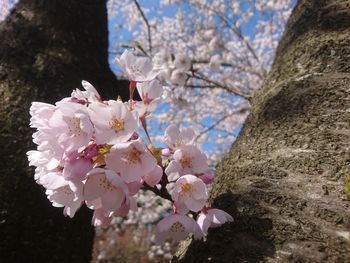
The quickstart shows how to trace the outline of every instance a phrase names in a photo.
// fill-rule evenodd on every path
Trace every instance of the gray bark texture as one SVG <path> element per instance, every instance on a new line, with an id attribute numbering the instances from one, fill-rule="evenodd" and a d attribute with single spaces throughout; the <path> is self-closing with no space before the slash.
<path id="1" fill-rule="evenodd" d="M 344 192 L 345 179 L 350 173 L 350 1 L 340 0 L 300 0 L 293 11 L 278 49 L 272 70 L 262 88 L 253 98 L 251 113 L 239 137 L 232 147 L 231 151 L 217 167 L 216 181 L 211 191 L 210 200 L 217 207 L 226 210 L 234 217 L 235 221 L 220 228 L 212 229 L 205 241 L 184 241 L 179 248 L 174 262 L 350 262 L 350 247 L 347 239 L 350 226 L 350 204 Z"/>
<path id="2" fill-rule="evenodd" d="M 28 167 L 26 152 L 35 147 L 31 140 L 31 135 L 34 131 L 29 128 L 29 108 L 32 101 L 37 101 L 53 103 L 70 94 L 73 89 L 81 87 L 80 81 L 84 79 L 92 83 L 105 98 L 116 98 L 118 94 L 125 98 L 127 94 L 120 92 L 126 83 L 116 80 L 108 65 L 108 38 L 106 0 L 22 0 L 6 20 L 0 23 L 0 154 L 1 158 L 0 177 L 0 262 L 90 262 L 94 231 L 91 225 L 91 212 L 83 207 L 73 219 L 63 217 L 62 209 L 52 207 L 46 197 L 44 188 L 36 184 L 33 177 L 33 169 Z"/>

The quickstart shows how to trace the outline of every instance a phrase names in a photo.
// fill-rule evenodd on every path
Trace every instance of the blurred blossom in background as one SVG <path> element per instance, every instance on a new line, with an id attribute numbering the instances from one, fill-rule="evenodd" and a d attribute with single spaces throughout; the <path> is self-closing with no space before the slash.
<path id="1" fill-rule="evenodd" d="M 109 0 L 108 5 L 110 21 L 110 63 L 116 74 L 121 75 L 120 70 L 114 64 L 114 57 L 121 54 L 126 47 L 133 48 L 141 55 L 147 55 L 153 58 L 153 62 L 161 71 L 160 77 L 165 87 L 164 98 L 166 102 L 159 106 L 151 126 L 151 134 L 158 142 L 165 128 L 171 123 L 187 127 L 191 125 L 197 132 L 196 140 L 207 154 L 212 166 L 216 164 L 229 149 L 239 132 L 249 112 L 250 106 L 249 99 L 260 87 L 271 67 L 277 46 L 295 1 L 291 0 L 248 0 L 242 1 L 206 0 L 129 0 L 125 1 Z"/>

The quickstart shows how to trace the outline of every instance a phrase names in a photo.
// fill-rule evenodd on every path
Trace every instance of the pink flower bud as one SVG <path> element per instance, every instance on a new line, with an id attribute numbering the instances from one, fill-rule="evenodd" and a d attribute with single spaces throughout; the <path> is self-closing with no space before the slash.
<path id="1" fill-rule="evenodd" d="M 212 184 L 214 181 L 214 174 L 211 172 L 207 172 L 205 173 L 197 174 L 196 176 L 202 180 L 205 184 Z"/>
<path id="2" fill-rule="evenodd" d="M 169 148 L 165 148 L 161 150 L 161 155 L 165 157 L 169 157 L 171 154 L 171 152 Z"/>
<path id="3" fill-rule="evenodd" d="M 89 144 L 88 147 L 85 148 L 84 153 L 84 159 L 86 159 L 90 160 L 94 157 L 98 155 L 98 152 L 100 148 L 101 147 L 94 143 L 93 144 Z"/>

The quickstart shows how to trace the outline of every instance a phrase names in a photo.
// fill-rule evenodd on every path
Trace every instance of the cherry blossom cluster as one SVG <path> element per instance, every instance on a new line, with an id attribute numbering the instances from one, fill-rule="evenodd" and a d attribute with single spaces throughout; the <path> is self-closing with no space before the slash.
<path id="1" fill-rule="evenodd" d="M 30 125 L 38 130 L 33 134 L 33 140 L 38 149 L 27 153 L 30 165 L 35 167 L 35 181 L 46 189 L 46 194 L 54 207 L 63 207 L 64 215 L 73 217 L 78 209 L 84 204 L 94 211 L 92 221 L 94 226 L 104 226 L 109 224 L 113 217 L 128 215 L 129 211 L 137 209 L 135 195 L 141 190 L 148 190 L 172 203 L 173 212 L 157 223 L 157 232 L 156 243 L 163 243 L 168 237 L 176 241 L 186 238 L 191 232 L 195 238 L 202 238 L 207 232 L 209 227 L 215 227 L 234 219 L 224 211 L 206 206 L 208 195 L 207 185 L 213 182 L 213 174 L 207 163 L 207 158 L 194 143 L 195 133 L 191 128 L 180 129 L 175 125 L 170 125 L 165 131 L 163 138 L 165 147 L 157 148 L 153 145 L 147 131 L 147 118 L 155 109 L 164 88 L 156 77 L 160 71 L 154 69 L 152 61 L 146 57 L 139 57 L 127 50 L 116 61 L 130 81 L 130 98 L 128 102 L 117 100 L 103 100 L 94 87 L 86 81 L 82 82 L 84 90 L 74 90 L 70 96 L 59 101 L 53 105 L 33 101 L 30 111 L 31 116 Z M 136 88 L 142 100 L 138 101 L 133 99 Z M 143 140 L 142 134 L 147 135 Z"/>

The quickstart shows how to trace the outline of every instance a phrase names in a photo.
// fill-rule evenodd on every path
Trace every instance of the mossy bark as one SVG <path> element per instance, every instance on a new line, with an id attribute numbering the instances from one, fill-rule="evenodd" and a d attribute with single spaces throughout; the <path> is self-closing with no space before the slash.
<path id="1" fill-rule="evenodd" d="M 0 177 L 0 262 L 88 262 L 90 258 L 94 231 L 90 223 L 92 214 L 85 208 L 81 209 L 73 219 L 63 217 L 62 209 L 52 207 L 46 198 L 44 189 L 34 182 L 32 169 L 28 168 L 26 152 L 35 148 L 31 141 L 32 131 L 29 127 L 29 108 L 32 101 L 54 102 L 70 94 L 73 89 L 81 87 L 80 83 L 83 78 L 94 84 L 105 98 L 116 98 L 118 94 L 126 97 L 125 92 L 121 92 L 125 87 L 125 83 L 118 81 L 110 70 L 108 63 L 108 38 L 106 0 L 22 0 L 4 22 L 0 23 L 0 152 L 1 159 Z"/>
<path id="2" fill-rule="evenodd" d="M 350 226 L 350 204 L 344 193 L 345 177 L 350 175 L 350 2 L 343 0 L 300 0 L 292 14 L 278 48 L 276 57 L 272 70 L 260 91 L 254 96 L 251 113 L 239 137 L 232 147 L 231 151 L 217 167 L 217 178 L 210 195 L 211 201 L 214 205 L 227 211 L 235 218 L 234 222 L 210 231 L 206 241 L 194 241 L 188 240 L 180 245 L 174 262 L 350 262 L 350 247 L 347 240 Z"/>

